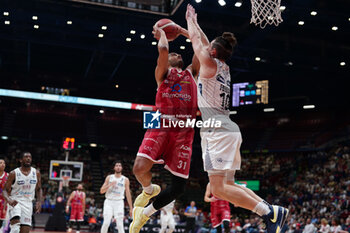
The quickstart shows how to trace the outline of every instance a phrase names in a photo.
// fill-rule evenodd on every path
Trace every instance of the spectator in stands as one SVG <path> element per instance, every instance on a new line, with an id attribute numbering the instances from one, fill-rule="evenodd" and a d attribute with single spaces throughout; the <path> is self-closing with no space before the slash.
<path id="1" fill-rule="evenodd" d="M 304 228 L 302 233 L 312 233 L 316 232 L 317 229 L 311 221 L 311 220 L 309 217 L 306 222 L 306 224 Z"/>
<path id="2" fill-rule="evenodd" d="M 339 219 L 337 218 L 333 218 L 332 221 L 332 226 L 330 228 L 330 232 L 333 233 L 339 233 L 341 230 L 342 232 L 342 230 Z"/>
<path id="3" fill-rule="evenodd" d="M 323 219 L 322 217 L 321 224 L 319 231 L 321 233 L 329 233 L 330 231 L 330 225 L 329 225 L 327 220 L 324 218 Z"/>

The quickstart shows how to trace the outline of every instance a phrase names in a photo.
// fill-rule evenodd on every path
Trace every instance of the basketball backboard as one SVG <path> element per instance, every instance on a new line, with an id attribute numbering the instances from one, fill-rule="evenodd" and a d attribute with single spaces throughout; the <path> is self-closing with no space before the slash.
<path id="1" fill-rule="evenodd" d="M 51 160 L 50 163 L 50 173 L 49 179 L 54 180 L 63 180 L 62 177 L 64 176 L 68 176 L 70 177 L 70 181 L 82 181 L 83 171 L 83 162 L 64 161 L 58 160 Z"/>

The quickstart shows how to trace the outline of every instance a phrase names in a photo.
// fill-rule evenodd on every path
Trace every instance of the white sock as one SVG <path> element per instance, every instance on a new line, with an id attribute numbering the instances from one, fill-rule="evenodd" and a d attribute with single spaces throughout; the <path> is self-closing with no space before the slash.
<path id="1" fill-rule="evenodd" d="M 11 228 L 10 233 L 19 233 L 20 231 L 20 223 L 16 223 L 12 225 L 10 225 Z"/>
<path id="2" fill-rule="evenodd" d="M 252 211 L 254 212 L 260 216 L 266 215 L 272 210 L 270 210 L 268 205 L 262 201 L 260 202 L 256 205 Z"/>
<path id="3" fill-rule="evenodd" d="M 145 187 L 143 187 L 143 190 L 146 192 L 144 193 L 151 194 L 152 194 L 153 190 L 153 187 L 151 183 L 149 186 Z"/>
<path id="4" fill-rule="evenodd" d="M 151 204 L 145 208 L 144 207 L 143 214 L 144 214 L 149 217 L 157 211 L 153 206 L 153 203 Z"/>

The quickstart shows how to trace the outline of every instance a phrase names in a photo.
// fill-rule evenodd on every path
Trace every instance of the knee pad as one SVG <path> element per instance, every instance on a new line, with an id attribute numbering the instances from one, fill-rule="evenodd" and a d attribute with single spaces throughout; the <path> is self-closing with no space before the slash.
<path id="1" fill-rule="evenodd" d="M 10 225 L 11 229 L 10 233 L 19 233 L 20 231 L 20 223 L 18 223 L 20 222 L 16 223 L 12 225 Z"/>
<path id="2" fill-rule="evenodd" d="M 172 182 L 170 186 L 171 196 L 172 194 L 173 199 L 176 199 L 179 195 L 183 193 L 185 189 L 185 187 L 187 180 L 176 176 L 173 176 Z"/>

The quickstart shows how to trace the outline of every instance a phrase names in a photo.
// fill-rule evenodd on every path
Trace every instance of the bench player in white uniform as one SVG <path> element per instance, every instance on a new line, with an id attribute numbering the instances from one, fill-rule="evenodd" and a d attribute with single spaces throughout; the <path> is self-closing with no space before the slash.
<path id="1" fill-rule="evenodd" d="M 198 78 L 198 106 L 201 112 L 203 120 L 207 120 L 211 118 L 221 121 L 221 127 L 217 128 L 201 128 L 202 148 L 202 153 L 204 165 L 204 170 L 208 172 L 211 192 L 214 196 L 232 203 L 237 207 L 241 207 L 252 211 L 256 213 L 266 221 L 268 233 L 278 233 L 283 226 L 288 214 L 288 209 L 278 206 L 273 206 L 267 203 L 252 191 L 247 188 L 234 184 L 234 179 L 235 171 L 240 169 L 241 160 L 240 147 L 242 140 L 241 134 L 238 125 L 230 120 L 229 116 L 230 90 L 231 80 L 229 67 L 225 61 L 230 58 L 237 41 L 233 34 L 229 32 L 224 33 L 210 42 L 199 26 L 197 20 L 197 14 L 192 6 L 188 4 L 186 15 L 188 30 L 194 51 L 200 62 L 200 74 Z"/>
<path id="2" fill-rule="evenodd" d="M 10 172 L 8 179 L 5 185 L 4 196 L 9 205 L 9 209 L 10 225 L 11 229 L 10 233 L 29 233 L 32 224 L 33 200 L 36 195 L 37 201 L 35 206 L 36 210 L 36 213 L 40 213 L 41 209 L 42 192 L 41 185 L 41 176 L 40 172 L 31 166 L 32 162 L 32 155 L 28 152 L 23 152 L 20 159 L 21 166 Z"/>
<path id="3" fill-rule="evenodd" d="M 159 233 L 164 233 L 166 230 L 168 226 L 169 228 L 167 232 L 167 233 L 171 233 L 174 231 L 175 227 L 175 222 L 173 214 L 175 204 L 175 200 L 173 200 L 173 201 L 161 209 L 160 219 L 161 225 L 161 229 Z"/>
<path id="4" fill-rule="evenodd" d="M 112 215 L 116 221 L 117 225 L 118 233 L 124 233 L 124 226 L 123 222 L 124 216 L 124 196 L 126 196 L 128 204 L 130 209 L 129 211 L 129 215 L 132 216 L 132 209 L 133 211 L 132 200 L 130 190 L 130 183 L 128 178 L 122 175 L 122 166 L 121 162 L 117 161 L 114 165 L 114 174 L 108 175 L 105 180 L 105 181 L 100 190 L 100 194 L 105 194 L 106 199 L 104 200 L 103 215 L 104 220 L 101 229 L 101 233 L 107 233 L 109 227 L 111 222 Z"/>

